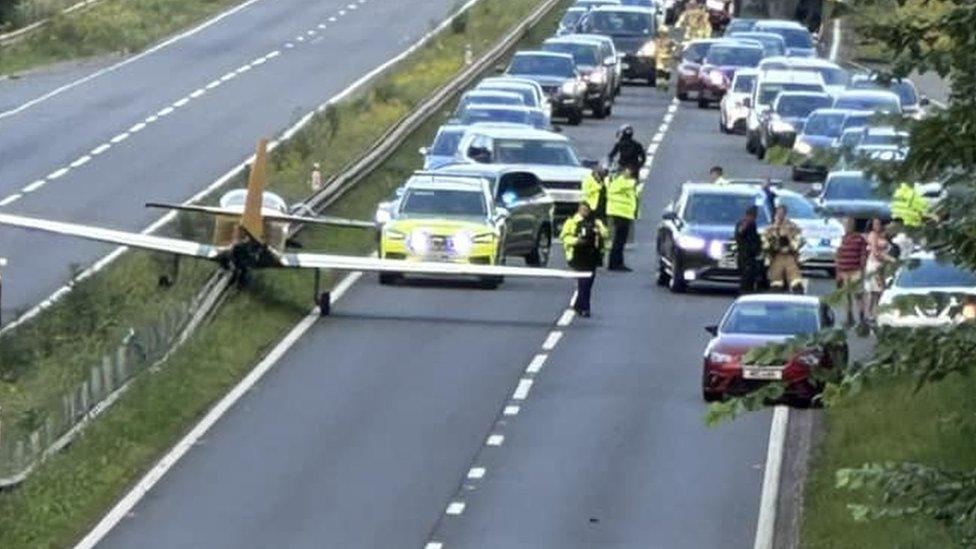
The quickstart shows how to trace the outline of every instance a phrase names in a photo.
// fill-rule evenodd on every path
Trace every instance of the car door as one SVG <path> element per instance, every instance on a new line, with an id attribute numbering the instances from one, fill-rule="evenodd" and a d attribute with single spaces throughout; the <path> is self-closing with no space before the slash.
<path id="1" fill-rule="evenodd" d="M 510 212 L 506 224 L 508 229 L 505 243 L 506 255 L 520 255 L 529 249 L 529 236 L 533 230 L 532 219 L 532 207 L 531 200 L 526 200 L 523 190 L 520 185 L 520 180 L 529 175 L 522 172 L 505 173 L 500 176 L 496 194 L 496 204 Z"/>
<path id="2" fill-rule="evenodd" d="M 683 195 L 675 198 L 666 208 L 662 216 L 662 221 L 659 228 L 657 245 L 659 257 L 663 257 L 667 258 L 672 257 L 675 245 L 682 223 L 680 216 L 683 208 L 684 199 Z"/>

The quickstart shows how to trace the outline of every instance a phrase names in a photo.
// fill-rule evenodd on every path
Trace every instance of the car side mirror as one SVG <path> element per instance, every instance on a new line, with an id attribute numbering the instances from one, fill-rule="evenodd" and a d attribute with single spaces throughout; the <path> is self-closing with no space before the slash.
<path id="1" fill-rule="evenodd" d="M 752 106 L 752 101 L 751 97 L 745 97 L 743 101 L 743 106 L 747 108 L 751 108 Z"/>
<path id="2" fill-rule="evenodd" d="M 597 168 L 599 165 L 599 161 L 591 159 L 581 159 L 581 165 L 586 168 L 593 169 Z"/>
<path id="3" fill-rule="evenodd" d="M 425 146 L 418 149 L 418 153 L 422 156 L 427 156 L 429 152 L 429 148 Z"/>
<path id="4" fill-rule="evenodd" d="M 715 336 L 717 336 L 718 332 L 718 326 L 716 325 L 708 325 L 706 326 L 705 327 L 705 331 L 714 337 Z"/>
<path id="5" fill-rule="evenodd" d="M 931 104 L 931 100 L 926 96 L 922 95 L 919 101 L 919 105 L 923 107 L 927 107 Z"/>
<path id="6" fill-rule="evenodd" d="M 668 221 L 677 221 L 677 214 L 673 211 L 667 210 L 669 211 L 665 211 L 662 215 L 662 219 Z"/>
<path id="7" fill-rule="evenodd" d="M 396 197 L 399 198 L 403 196 L 405 192 L 405 188 L 402 186 L 400 186 L 396 188 L 394 192 Z"/>
<path id="8" fill-rule="evenodd" d="M 604 61 L 604 65 L 610 67 L 608 66 L 612 66 L 616 64 L 616 59 L 613 57 L 606 57 Z"/>

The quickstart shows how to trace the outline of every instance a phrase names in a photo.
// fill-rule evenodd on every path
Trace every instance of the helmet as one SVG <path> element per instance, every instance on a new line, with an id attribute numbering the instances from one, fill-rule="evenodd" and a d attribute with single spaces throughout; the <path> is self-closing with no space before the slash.
<path id="1" fill-rule="evenodd" d="M 618 135 L 621 136 L 632 137 L 634 133 L 633 127 L 629 124 L 623 124 L 618 131 Z"/>

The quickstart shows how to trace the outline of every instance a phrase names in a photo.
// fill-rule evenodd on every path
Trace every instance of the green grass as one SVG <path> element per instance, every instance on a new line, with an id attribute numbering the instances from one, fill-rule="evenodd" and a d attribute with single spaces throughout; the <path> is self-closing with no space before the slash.
<path id="1" fill-rule="evenodd" d="M 66 15 L 56 14 L 48 24 L 16 43 L 0 48 L 0 74 L 9 74 L 56 62 L 96 56 L 111 53 L 131 53 L 145 48 L 165 37 L 202 20 L 232 5 L 238 4 L 243 0 L 104 0 L 90 8 Z"/>
<path id="2" fill-rule="evenodd" d="M 0 548 L 64 546 L 82 534 L 176 439 L 255 364 L 311 307 L 311 277 L 308 272 L 258 271 L 249 290 L 232 294 L 212 323 L 205 326 L 156 373 L 143 377 L 69 448 L 42 464 L 23 485 L 0 495 Z M 448 34 L 422 51 L 367 94 L 321 116 L 294 141 L 275 151 L 269 170 L 274 189 L 292 198 L 306 196 L 305 180 L 310 159 L 332 159 L 331 170 L 350 161 L 382 131 L 378 121 L 393 122 L 408 111 L 402 109 L 423 97 L 460 68 L 457 43 L 471 43 L 485 48 L 539 5 L 539 0 L 482 0 L 485 4 L 471 13 L 465 34 Z M 397 153 L 329 209 L 329 214 L 370 218 L 377 202 L 385 198 L 420 164 L 416 149 L 428 142 L 448 112 L 444 111 L 413 133 Z M 326 250 L 342 253 L 365 253 L 374 247 L 374 235 L 369 232 L 331 228 L 305 231 L 299 236 L 306 250 Z M 554 29 L 560 10 L 572 1 L 565 0 L 546 18 L 537 37 L 546 37 Z M 393 84 L 397 93 L 375 90 Z M 336 147 L 348 153 L 344 159 L 336 155 Z"/>
<path id="3" fill-rule="evenodd" d="M 866 391 L 838 406 L 825 411 L 826 435 L 815 454 L 808 482 L 801 539 L 803 547 L 811 549 L 872 548 L 903 549 L 953 547 L 946 530 L 935 522 L 921 518 L 890 519 L 870 522 L 854 522 L 846 504 L 864 502 L 864 494 L 835 489 L 835 471 L 840 468 L 857 467 L 869 462 L 910 461 L 956 469 L 976 469 L 976 378 L 955 376 L 911 394 L 911 382 L 891 383 Z"/>

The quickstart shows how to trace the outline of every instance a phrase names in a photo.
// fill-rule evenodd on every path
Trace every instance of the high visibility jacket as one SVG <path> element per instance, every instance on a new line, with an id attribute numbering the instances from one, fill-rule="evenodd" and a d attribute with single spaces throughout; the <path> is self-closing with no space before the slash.
<path id="1" fill-rule="evenodd" d="M 582 199 L 594 212 L 598 209 L 601 191 L 605 185 L 599 182 L 592 173 L 585 176 L 581 186 Z"/>
<path id="2" fill-rule="evenodd" d="M 921 225 L 924 216 L 927 210 L 927 202 L 923 196 L 911 185 L 907 183 L 901 183 L 894 193 L 891 204 L 891 212 L 893 218 L 900 218 L 906 227 L 916 227 Z"/>
<path id="3" fill-rule="evenodd" d="M 712 33 L 712 28 L 709 19 L 707 10 L 699 8 L 692 8 L 684 11 L 675 25 L 684 30 L 684 40 L 689 40 L 710 38 Z"/>
<path id="4" fill-rule="evenodd" d="M 578 212 L 565 221 L 561 229 L 560 238 L 563 244 L 567 263 L 573 263 L 575 250 L 578 242 L 578 229 L 579 225 L 584 219 Z M 609 231 L 603 222 L 598 218 L 593 218 L 596 234 L 596 250 L 598 255 L 602 255 L 605 248 L 605 244 L 609 238 Z"/>
<path id="5" fill-rule="evenodd" d="M 625 173 L 619 173 L 607 183 L 607 215 L 630 219 L 636 218 L 638 200 L 637 183 L 634 179 Z"/>

